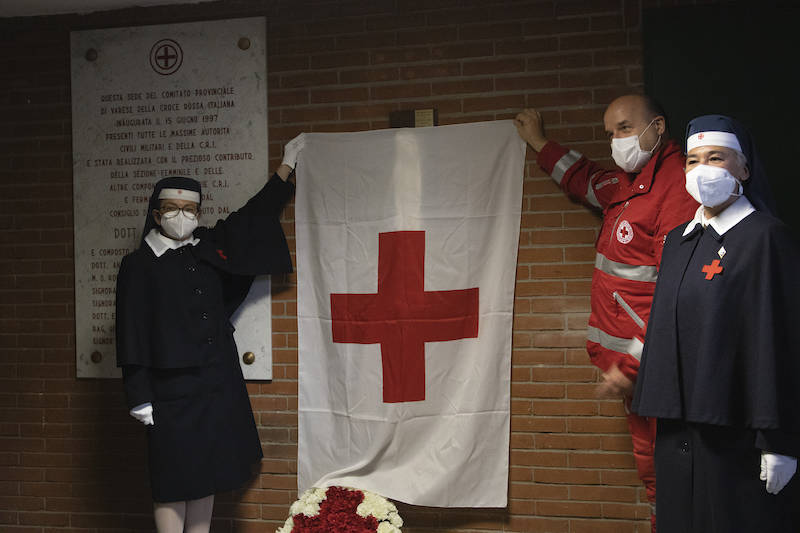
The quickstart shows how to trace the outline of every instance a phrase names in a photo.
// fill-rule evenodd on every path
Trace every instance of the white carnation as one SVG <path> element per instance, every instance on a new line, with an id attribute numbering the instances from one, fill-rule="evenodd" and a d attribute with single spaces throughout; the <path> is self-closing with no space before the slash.
<path id="1" fill-rule="evenodd" d="M 290 514 L 295 515 L 302 514 L 308 516 L 314 516 L 319 513 L 320 508 L 319 504 L 315 503 L 309 503 L 298 500 L 291 505 L 290 510 Z"/>
<path id="2" fill-rule="evenodd" d="M 382 497 L 371 492 L 363 491 L 364 497 L 363 501 L 358 507 L 356 511 L 358 515 L 364 517 L 372 515 L 379 521 L 383 521 L 388 519 L 388 515 L 390 511 L 389 502 Z"/>
<path id="3" fill-rule="evenodd" d="M 381 522 L 377 528 L 376 533 L 401 533 L 401 530 L 391 524 L 387 522 Z"/>
<path id="4" fill-rule="evenodd" d="M 403 525 L 403 521 L 399 514 L 395 511 L 396 512 L 390 513 L 389 518 L 390 523 L 394 526 L 398 528 L 402 527 Z"/>
<path id="5" fill-rule="evenodd" d="M 380 495 L 366 491 L 362 491 L 364 495 L 364 499 L 357 509 L 357 514 L 362 517 L 373 516 L 380 522 L 378 531 L 381 533 L 388 533 L 399 532 L 403 524 L 402 520 L 398 513 L 395 505 Z"/>
<path id="6" fill-rule="evenodd" d="M 311 488 L 306 491 L 301 495 L 300 500 L 306 503 L 313 504 L 317 504 L 324 500 L 326 496 L 327 489 L 323 488 Z"/>
<path id="7" fill-rule="evenodd" d="M 302 514 L 308 516 L 314 516 L 318 514 L 320 509 L 320 502 L 325 499 L 326 489 L 312 488 L 304 492 L 297 501 L 292 504 L 290 508 L 290 514 L 293 515 Z"/>
<path id="8" fill-rule="evenodd" d="M 291 533 L 292 530 L 294 526 L 292 517 L 290 516 L 285 522 L 285 524 L 280 528 L 275 532 L 277 533 Z"/>

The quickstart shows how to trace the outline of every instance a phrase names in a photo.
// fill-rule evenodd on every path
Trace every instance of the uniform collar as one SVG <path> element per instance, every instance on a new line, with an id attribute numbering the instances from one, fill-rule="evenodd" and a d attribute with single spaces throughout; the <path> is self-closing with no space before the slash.
<path id="1" fill-rule="evenodd" d="M 183 241 L 178 241 L 167 237 L 161 234 L 158 228 L 153 228 L 145 237 L 145 241 L 151 249 L 156 257 L 159 257 L 165 253 L 168 249 L 176 249 L 188 245 L 196 246 L 200 240 L 194 237 Z"/>
<path id="2" fill-rule="evenodd" d="M 688 223 L 683 233 L 684 237 L 688 236 L 698 224 L 705 226 L 709 225 L 721 236 L 750 214 L 756 210 L 748 199 L 742 195 L 733 203 L 716 216 L 709 219 L 705 219 L 704 209 L 702 205 L 696 211 L 694 219 Z"/>
<path id="3" fill-rule="evenodd" d="M 647 193 L 651 189 L 654 177 L 657 171 L 665 160 L 681 150 L 679 146 L 673 139 L 662 140 L 663 145 L 637 174 L 629 174 L 631 178 L 632 195 Z"/>

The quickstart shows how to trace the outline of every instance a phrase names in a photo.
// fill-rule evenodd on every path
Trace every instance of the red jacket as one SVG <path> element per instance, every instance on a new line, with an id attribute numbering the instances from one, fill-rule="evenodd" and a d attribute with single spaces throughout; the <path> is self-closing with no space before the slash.
<path id="1" fill-rule="evenodd" d="M 698 205 L 685 190 L 684 158 L 677 143 L 669 140 L 638 174 L 629 174 L 619 169 L 608 171 L 578 153 L 549 141 L 538 154 L 538 162 L 553 178 L 569 196 L 586 204 L 603 210 L 603 222 L 595 245 L 597 252 L 591 287 L 591 312 L 587 334 L 587 350 L 593 363 L 605 372 L 614 363 L 630 379 L 635 381 L 664 241 L 669 230 L 693 217 Z"/>

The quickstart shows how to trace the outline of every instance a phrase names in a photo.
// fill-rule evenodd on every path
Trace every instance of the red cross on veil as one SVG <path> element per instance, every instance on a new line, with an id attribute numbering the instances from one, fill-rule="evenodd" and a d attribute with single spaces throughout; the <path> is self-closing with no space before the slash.
<path id="1" fill-rule="evenodd" d="M 425 231 L 399 231 L 379 234 L 378 271 L 378 292 L 370 294 L 331 294 L 331 307 L 333 342 L 339 343 L 380 344 L 383 376 L 383 402 L 388 403 L 419 401 L 425 400 L 425 343 L 478 337 L 479 289 L 475 288 L 456 290 L 424 291 Z"/>

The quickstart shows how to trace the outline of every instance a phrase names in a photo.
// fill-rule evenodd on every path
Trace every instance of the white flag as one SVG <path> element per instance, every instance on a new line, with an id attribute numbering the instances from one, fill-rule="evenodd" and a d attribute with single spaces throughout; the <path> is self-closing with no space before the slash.
<path id="1" fill-rule="evenodd" d="M 513 306 L 525 147 L 510 120 L 437 127 L 334 134 L 308 134 L 298 162 L 296 209 L 298 284 L 299 388 L 298 489 L 339 485 L 368 490 L 409 504 L 450 507 L 504 507 L 507 503 L 510 403 L 510 370 Z"/>

